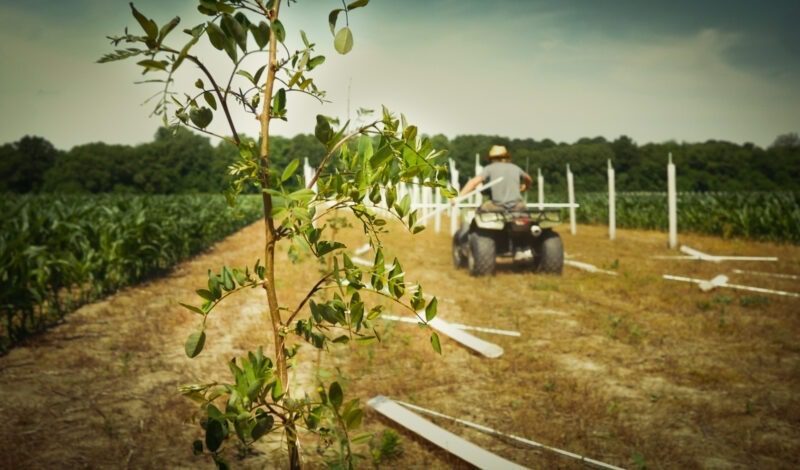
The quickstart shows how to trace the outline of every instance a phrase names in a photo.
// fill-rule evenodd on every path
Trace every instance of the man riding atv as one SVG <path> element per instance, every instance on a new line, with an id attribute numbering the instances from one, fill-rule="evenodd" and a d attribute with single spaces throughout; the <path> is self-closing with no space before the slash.
<path id="1" fill-rule="evenodd" d="M 461 195 L 467 194 L 475 189 L 482 183 L 487 183 L 492 180 L 502 178 L 500 182 L 490 187 L 491 199 L 481 206 L 481 210 L 490 211 L 519 209 L 524 210 L 525 206 L 523 202 L 521 193 L 527 190 L 533 179 L 519 167 L 511 162 L 511 155 L 504 145 L 493 145 L 488 154 L 491 163 L 483 169 L 482 173 L 469 180 L 460 192 Z"/>
<path id="2" fill-rule="evenodd" d="M 541 207 L 529 209 L 523 201 L 522 194 L 532 183 L 531 177 L 516 165 L 510 162 L 511 156 L 505 146 L 495 145 L 489 151 L 490 163 L 480 174 L 469 180 L 459 194 L 465 195 L 473 191 L 480 185 L 496 181 L 489 189 L 491 197 L 475 211 L 469 211 L 460 228 L 453 238 L 453 261 L 456 268 L 468 267 L 470 274 L 478 276 L 492 274 L 495 269 L 497 256 L 511 257 L 515 263 L 530 264 L 535 272 L 555 274 L 560 274 L 563 267 L 563 248 L 560 237 L 552 229 L 560 220 L 560 211 Z"/>

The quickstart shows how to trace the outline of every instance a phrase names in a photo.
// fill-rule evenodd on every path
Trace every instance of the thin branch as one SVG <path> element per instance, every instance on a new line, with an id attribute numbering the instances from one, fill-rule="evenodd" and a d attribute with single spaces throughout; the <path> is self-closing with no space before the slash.
<path id="1" fill-rule="evenodd" d="M 315 284 L 288 319 L 285 323 L 289 325 L 300 311 L 308 300 L 319 290 L 320 286 L 330 278 L 334 273 L 328 273 Z"/>
<path id="2" fill-rule="evenodd" d="M 186 57 L 200 68 L 210 81 L 215 90 L 233 135 L 233 139 L 237 146 L 239 145 L 241 141 L 232 119 L 227 103 L 223 97 L 219 87 L 211 74 L 202 62 L 195 56 L 187 55 Z"/>
<path id="3" fill-rule="evenodd" d="M 347 135 L 334 145 L 331 149 L 325 156 L 321 162 L 314 175 L 306 186 L 308 189 L 312 188 L 317 181 L 319 177 L 331 156 L 345 143 L 354 137 L 362 133 L 367 129 L 375 126 L 379 121 L 375 121 L 359 128 L 355 131 Z"/>

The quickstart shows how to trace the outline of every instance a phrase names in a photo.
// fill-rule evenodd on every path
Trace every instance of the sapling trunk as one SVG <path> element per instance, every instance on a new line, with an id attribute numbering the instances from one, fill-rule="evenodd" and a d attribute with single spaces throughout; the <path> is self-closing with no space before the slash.
<path id="1" fill-rule="evenodd" d="M 260 136 L 261 140 L 260 157 L 261 168 L 260 181 L 262 188 L 262 197 L 264 209 L 265 233 L 265 241 L 264 256 L 266 273 L 264 287 L 268 303 L 269 314 L 275 348 L 276 368 L 286 398 L 289 397 L 290 385 L 285 350 L 285 339 L 281 331 L 284 326 L 281 317 L 275 283 L 274 255 L 277 239 L 272 211 L 272 196 L 265 191 L 270 187 L 269 171 L 270 161 L 270 135 L 271 107 L 275 75 L 278 69 L 277 58 L 277 39 L 274 29 L 270 29 L 269 52 L 267 67 L 267 76 L 264 88 L 264 97 L 260 119 L 261 127 Z M 299 451 L 297 443 L 297 433 L 291 414 L 285 416 L 284 428 L 286 433 L 290 469 L 300 469 Z M 271 11 L 270 20 L 274 20 L 278 17 L 280 6 L 280 0 L 276 0 Z"/>

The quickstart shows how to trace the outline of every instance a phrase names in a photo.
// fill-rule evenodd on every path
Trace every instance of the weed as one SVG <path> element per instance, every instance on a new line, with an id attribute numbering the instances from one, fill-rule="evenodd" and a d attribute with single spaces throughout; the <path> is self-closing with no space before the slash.
<path id="1" fill-rule="evenodd" d="M 734 299 L 732 296 L 724 294 L 718 294 L 713 297 L 712 302 L 713 304 L 720 305 L 728 305 L 732 303 Z"/>
<path id="2" fill-rule="evenodd" d="M 632 456 L 631 458 L 633 462 L 633 468 L 636 468 L 638 470 L 643 470 L 647 469 L 647 465 L 644 457 L 641 453 L 635 452 Z"/>
<path id="3" fill-rule="evenodd" d="M 759 308 L 767 306 L 769 303 L 769 298 L 759 295 L 746 295 L 740 298 L 739 302 L 742 307 L 749 308 Z"/>
<path id="4" fill-rule="evenodd" d="M 399 435 L 394 431 L 390 429 L 385 429 L 380 435 L 380 439 L 376 434 L 370 443 L 371 453 L 374 465 L 377 467 L 381 464 L 397 458 L 402 455 L 403 451 L 401 440 Z"/>

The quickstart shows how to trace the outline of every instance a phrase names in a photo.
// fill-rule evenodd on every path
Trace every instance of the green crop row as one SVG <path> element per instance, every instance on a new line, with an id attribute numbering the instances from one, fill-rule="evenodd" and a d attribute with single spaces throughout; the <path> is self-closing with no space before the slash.
<path id="1" fill-rule="evenodd" d="M 0 354 L 24 337 L 63 319 L 65 314 L 81 305 L 163 271 L 258 218 L 261 214 L 260 197 L 243 197 L 236 208 L 229 208 L 223 196 L 207 195 L 163 196 L 129 196 L 109 195 L 56 197 L 47 195 L 33 196 L 16 196 L 4 194 L 0 206 L 0 299 Z"/>
<path id="2" fill-rule="evenodd" d="M 800 243 L 800 194 L 791 192 L 738 192 L 692 193 L 677 194 L 678 231 L 709 234 L 726 238 L 740 238 L 781 242 Z M 616 226 L 624 228 L 668 230 L 667 193 L 616 193 Z M 577 211 L 578 223 L 608 224 L 608 193 L 585 193 L 577 195 L 576 200 L 581 206 Z"/>

